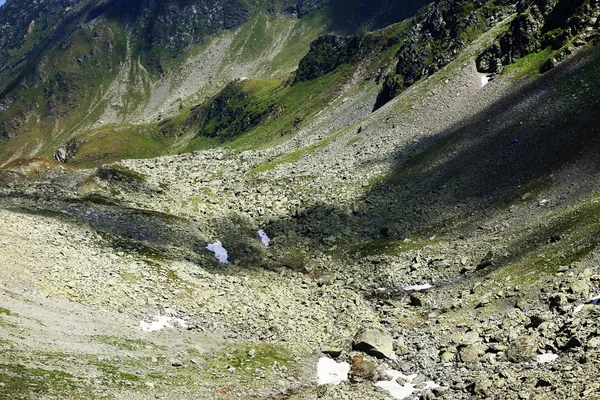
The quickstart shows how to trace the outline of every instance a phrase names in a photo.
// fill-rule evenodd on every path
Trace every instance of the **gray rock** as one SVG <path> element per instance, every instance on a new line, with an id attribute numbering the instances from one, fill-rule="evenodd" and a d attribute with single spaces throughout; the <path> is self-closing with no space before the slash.
<path id="1" fill-rule="evenodd" d="M 478 361 L 478 356 L 479 352 L 478 350 L 475 346 L 471 345 L 469 345 L 462 347 L 459 351 L 459 356 L 461 361 L 465 363 L 474 363 Z"/>
<path id="2" fill-rule="evenodd" d="M 370 355 L 380 358 L 387 358 L 393 353 L 393 340 L 391 335 L 379 328 L 362 328 L 356 335 L 353 341 L 353 347 L 355 350 L 362 351 Z"/>
<path id="3" fill-rule="evenodd" d="M 538 347 L 538 341 L 536 337 L 532 335 L 521 335 L 514 341 L 510 344 L 507 353 L 507 357 L 509 361 L 517 363 L 520 362 L 526 362 L 532 360 L 536 354 Z"/>
<path id="4" fill-rule="evenodd" d="M 451 361 L 455 358 L 456 354 L 452 352 L 446 351 L 440 355 L 440 362 L 445 364 Z"/>
<path id="5" fill-rule="evenodd" d="M 590 290 L 589 285 L 583 280 L 577 279 L 579 280 L 574 280 L 570 282 L 569 289 L 569 293 L 571 293 L 578 297 L 584 298 L 587 299 L 589 298 Z"/>

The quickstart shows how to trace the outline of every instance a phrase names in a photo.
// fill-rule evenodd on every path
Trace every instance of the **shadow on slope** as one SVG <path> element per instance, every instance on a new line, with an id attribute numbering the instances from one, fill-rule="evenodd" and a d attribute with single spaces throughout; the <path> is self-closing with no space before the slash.
<path id="1" fill-rule="evenodd" d="M 419 9 L 431 2 L 427 0 L 376 0 L 372 1 L 354 0 L 331 0 L 330 5 L 334 31 L 344 34 L 349 35 L 383 28 L 392 24 L 409 18 L 415 15 Z"/>
<path id="2" fill-rule="evenodd" d="M 385 179 L 373 185 L 352 211 L 328 204 L 313 204 L 289 219 L 272 221 L 267 231 L 274 236 L 285 235 L 292 230 L 312 249 L 334 244 L 364 244 L 365 248 L 383 249 L 386 243 L 400 245 L 400 240 L 408 237 L 436 235 L 461 236 L 461 232 L 471 232 L 480 224 L 488 224 L 500 213 L 508 214 L 511 206 L 530 207 L 526 215 L 531 216 L 531 221 L 520 221 L 523 228 L 532 223 L 540 228 L 522 232 L 518 237 L 505 237 L 504 241 L 511 249 L 511 254 L 502 258 L 502 265 L 514 264 L 567 232 L 572 233 L 567 243 L 576 243 L 584 231 L 590 235 L 583 248 L 572 252 L 573 259 L 583 256 L 593 249 L 600 232 L 589 228 L 589 223 L 600 216 L 600 209 L 586 200 L 598 190 L 592 178 L 600 168 L 600 140 L 598 123 L 600 119 L 600 73 L 595 66 L 600 58 L 600 49 L 594 48 L 583 55 L 567 62 L 533 82 L 521 87 L 472 117 L 432 137 L 396 150 L 394 171 Z M 538 207 L 536 194 L 553 186 L 553 174 L 575 163 L 586 171 L 573 178 L 572 188 L 556 187 L 560 195 L 547 204 L 550 208 Z M 561 210 L 580 201 L 581 210 L 574 206 L 561 214 Z M 582 212 L 590 218 L 577 218 Z"/>

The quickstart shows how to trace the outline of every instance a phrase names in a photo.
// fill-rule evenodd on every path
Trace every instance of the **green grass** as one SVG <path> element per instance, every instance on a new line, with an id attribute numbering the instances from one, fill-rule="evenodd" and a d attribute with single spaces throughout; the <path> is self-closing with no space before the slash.
<path id="1" fill-rule="evenodd" d="M 596 223 L 600 218 L 600 195 L 595 195 L 573 206 L 557 211 L 549 212 L 543 219 L 543 223 L 538 226 L 532 227 L 526 232 L 509 247 L 513 253 L 501 269 L 490 274 L 491 278 L 500 279 L 510 276 L 516 281 L 523 284 L 535 283 L 543 274 L 555 274 L 560 266 L 569 266 L 584 259 L 598 248 L 600 236 L 600 226 Z"/>
<path id="2" fill-rule="evenodd" d="M 503 73 L 511 77 L 512 82 L 521 79 L 530 79 L 539 76 L 542 65 L 552 57 L 556 55 L 559 51 L 558 50 L 554 50 L 550 47 L 547 48 L 539 52 L 530 54 L 517 60 L 513 63 L 506 67 Z"/>
<path id="3" fill-rule="evenodd" d="M 59 370 L 36 368 L 31 368 L 18 364 L 0 364 L 0 381 L 3 385 L 0 388 L 0 399 L 14 399 L 37 398 L 49 395 L 65 398 L 75 398 L 82 395 L 81 389 L 81 385 L 77 379 L 72 375 Z"/>
<path id="4" fill-rule="evenodd" d="M 225 352 L 220 353 L 207 362 L 205 369 L 205 373 L 212 376 L 215 381 L 226 383 L 230 381 L 230 377 L 234 376 L 236 381 L 244 385 L 252 386 L 256 387 L 261 385 L 260 377 L 267 378 L 273 374 L 272 368 L 278 366 L 287 368 L 291 367 L 293 360 L 291 353 L 283 347 L 275 345 L 257 343 L 254 345 L 237 345 L 230 348 Z M 253 350 L 255 355 L 250 355 Z"/>

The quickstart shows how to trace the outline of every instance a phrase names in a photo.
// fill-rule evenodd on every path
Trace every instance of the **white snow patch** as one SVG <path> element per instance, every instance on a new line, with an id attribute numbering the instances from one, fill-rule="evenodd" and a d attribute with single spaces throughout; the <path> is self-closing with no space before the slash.
<path id="1" fill-rule="evenodd" d="M 595 295 L 597 296 L 590 296 L 590 300 L 589 300 L 588 304 L 597 305 L 600 303 L 600 295 Z M 578 313 L 582 310 L 585 305 L 586 304 L 580 304 L 574 309 L 574 313 Z"/>
<path id="2" fill-rule="evenodd" d="M 422 291 L 427 290 L 433 288 L 433 287 L 431 284 L 427 283 L 428 284 L 416 285 L 408 286 L 404 287 L 404 290 L 407 291 Z"/>
<path id="3" fill-rule="evenodd" d="M 390 395 L 396 399 L 404 399 L 412 395 L 416 391 L 433 389 L 439 387 L 435 382 L 431 381 L 425 382 L 425 386 L 424 389 L 418 389 L 411 383 L 417 376 L 416 374 L 407 376 L 398 371 L 392 370 L 386 370 L 385 372 L 393 378 L 388 381 L 380 381 L 374 384 L 375 386 L 380 387 L 390 393 Z M 404 385 L 400 385 L 397 381 L 399 377 L 403 378 L 405 382 Z"/>
<path id="4" fill-rule="evenodd" d="M 319 359 L 317 366 L 317 371 L 318 385 L 328 385 L 326 384 L 338 385 L 344 381 L 348 381 L 348 376 L 350 369 L 350 365 L 345 362 L 338 363 L 330 358 L 323 357 Z"/>
<path id="5" fill-rule="evenodd" d="M 481 78 L 481 87 L 485 87 L 489 82 L 490 80 L 488 76 L 486 75 L 482 75 Z"/>
<path id="6" fill-rule="evenodd" d="M 227 250 L 223 247 L 221 242 L 217 241 L 216 243 L 210 244 L 205 248 L 208 250 L 214 252 L 215 256 L 219 261 L 220 262 L 226 264 L 228 263 L 228 255 Z"/>
<path id="7" fill-rule="evenodd" d="M 539 364 L 549 363 L 554 361 L 559 358 L 559 356 L 555 354 L 549 353 L 544 354 L 539 355 L 538 354 L 537 361 Z"/>
<path id="8" fill-rule="evenodd" d="M 258 230 L 258 235 L 262 244 L 266 247 L 268 248 L 271 240 L 268 236 L 265 231 L 261 229 L 262 230 Z"/>
<path id="9" fill-rule="evenodd" d="M 141 321 L 139 325 L 140 330 L 147 332 L 153 332 L 165 329 L 173 329 L 177 327 L 187 328 L 187 324 L 184 320 L 177 318 L 172 317 L 165 315 L 161 316 L 156 316 L 152 322 Z"/>

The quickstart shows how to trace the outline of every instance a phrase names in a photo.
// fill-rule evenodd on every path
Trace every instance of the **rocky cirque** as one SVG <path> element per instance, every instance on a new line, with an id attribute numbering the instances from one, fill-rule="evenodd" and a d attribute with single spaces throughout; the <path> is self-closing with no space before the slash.
<path id="1" fill-rule="evenodd" d="M 583 137 L 565 128 L 554 140 L 544 140 L 550 129 L 564 122 L 553 110 L 573 110 L 575 129 L 598 130 L 585 124 L 597 117 L 599 80 L 587 80 L 598 58 L 597 49 L 588 49 L 530 84 L 508 73 L 482 87 L 473 58 L 490 35 L 438 73 L 422 81 L 372 115 L 376 93 L 359 93 L 343 98 L 290 141 L 263 151 L 237 153 L 217 150 L 143 160 L 129 160 L 92 170 L 77 170 L 42 159 L 18 160 L 0 170 L 0 398 L 140 398 L 389 399 L 393 393 L 381 386 L 415 388 L 411 398 L 432 399 L 502 398 L 516 399 L 599 398 L 600 383 L 595 379 L 600 353 L 599 311 L 592 298 L 600 293 L 598 242 L 598 143 L 593 134 Z M 318 385 L 317 362 L 324 356 L 349 364 L 349 377 L 339 385 Z M 228 252 L 229 264 L 221 263 L 205 247 L 219 240 Z M 268 248 L 260 241 L 259 229 L 272 239 Z M 556 157 L 535 162 L 547 153 Z"/>

